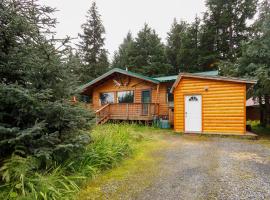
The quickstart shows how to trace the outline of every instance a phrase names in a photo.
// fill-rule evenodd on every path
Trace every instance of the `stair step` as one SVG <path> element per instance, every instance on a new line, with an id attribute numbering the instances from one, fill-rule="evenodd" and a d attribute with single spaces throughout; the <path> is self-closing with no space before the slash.
<path id="1" fill-rule="evenodd" d="M 109 116 L 104 116 L 104 117 L 100 119 L 97 123 L 97 124 L 101 125 L 105 123 L 109 120 Z"/>

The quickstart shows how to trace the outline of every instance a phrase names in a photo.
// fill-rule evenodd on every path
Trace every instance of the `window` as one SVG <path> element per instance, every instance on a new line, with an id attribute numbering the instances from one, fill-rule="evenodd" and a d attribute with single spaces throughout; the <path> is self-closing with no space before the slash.
<path id="1" fill-rule="evenodd" d="M 193 96 L 189 98 L 189 101 L 198 101 L 198 98 L 194 96 Z"/>
<path id="2" fill-rule="evenodd" d="M 118 103 L 134 103 L 134 91 L 122 91 L 117 93 Z"/>
<path id="3" fill-rule="evenodd" d="M 108 92 L 106 93 L 100 93 L 100 99 L 101 105 L 104 105 L 110 103 L 114 103 L 114 93 L 112 92 Z"/>
<path id="4" fill-rule="evenodd" d="M 141 96 L 142 94 L 142 98 L 141 102 L 144 103 L 151 103 L 151 90 L 143 90 Z"/>
<path id="5" fill-rule="evenodd" d="M 174 95 L 170 92 L 171 88 L 172 87 L 168 87 L 167 90 L 167 102 L 174 102 Z"/>
<path id="6" fill-rule="evenodd" d="M 84 95 L 80 95 L 79 98 L 80 103 L 81 102 L 88 103 L 92 103 L 92 97 L 90 96 Z"/>

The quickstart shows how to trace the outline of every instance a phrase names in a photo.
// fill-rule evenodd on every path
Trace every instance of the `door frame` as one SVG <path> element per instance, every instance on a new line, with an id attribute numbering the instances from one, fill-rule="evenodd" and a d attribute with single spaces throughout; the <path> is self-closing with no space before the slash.
<path id="1" fill-rule="evenodd" d="M 184 103 L 183 108 L 184 112 L 183 113 L 183 129 L 184 133 L 193 133 L 191 132 L 198 133 L 202 133 L 204 129 L 203 122 L 204 121 L 203 116 L 203 95 L 199 93 L 186 93 L 184 94 L 183 95 L 183 105 Z M 185 99 L 186 96 L 194 96 L 196 95 L 200 95 L 201 97 L 201 131 L 197 132 L 198 131 L 186 131 L 185 122 L 185 114 L 186 110 Z"/>
<path id="2" fill-rule="evenodd" d="M 149 91 L 150 93 L 150 102 L 148 103 L 152 103 L 152 89 L 150 88 L 148 89 L 142 89 L 141 91 L 141 103 L 143 103 L 142 98 L 143 100 L 143 97 L 142 93 L 145 91 Z"/>
<path id="3" fill-rule="evenodd" d="M 142 89 L 141 92 L 141 103 L 142 111 L 141 115 L 146 116 L 149 114 L 149 106 L 151 102 L 152 104 L 152 89 L 150 88 L 148 89 Z M 143 92 L 145 91 L 149 91 L 150 97 L 150 102 L 148 103 L 143 103 Z M 147 114 L 144 114 L 143 110 L 145 109 L 144 105 L 148 105 L 147 108 Z"/>

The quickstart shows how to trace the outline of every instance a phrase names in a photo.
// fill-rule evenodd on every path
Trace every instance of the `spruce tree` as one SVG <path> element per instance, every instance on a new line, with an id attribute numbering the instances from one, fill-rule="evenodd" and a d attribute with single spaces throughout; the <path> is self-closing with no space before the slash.
<path id="1" fill-rule="evenodd" d="M 270 123 L 270 59 L 270 4 L 267 0 L 263 1 L 260 7 L 260 13 L 258 18 L 255 22 L 253 28 L 254 31 L 253 38 L 248 41 L 244 42 L 242 46 L 242 56 L 234 63 L 226 62 L 221 65 L 221 72 L 225 75 L 238 76 L 243 77 L 254 78 L 258 80 L 258 82 L 253 89 L 251 95 L 259 100 L 261 112 L 261 125 L 265 126 Z"/>
<path id="2" fill-rule="evenodd" d="M 216 37 L 216 33 L 215 26 L 214 26 L 207 20 L 209 16 L 210 15 L 206 12 L 202 20 L 202 24 L 199 31 L 199 37 L 198 35 L 200 45 L 199 46 L 199 56 L 198 61 L 203 70 L 209 70 L 216 69 L 218 65 L 219 59 L 218 52 L 216 46 Z"/>
<path id="3" fill-rule="evenodd" d="M 256 8 L 257 0 L 232 0 L 228 1 L 220 0 L 207 0 L 206 3 L 207 8 L 207 12 L 205 12 L 204 21 L 205 26 L 204 29 L 206 36 L 204 38 L 213 43 L 214 52 L 215 50 L 218 55 L 218 59 L 223 60 L 227 59 L 233 61 L 240 56 L 241 52 L 240 46 L 241 42 L 248 39 L 248 34 L 249 28 L 247 25 L 247 20 L 252 18 L 256 12 Z"/>
<path id="4" fill-rule="evenodd" d="M 56 162 L 61 162 L 66 159 L 78 150 L 83 150 L 85 143 L 89 142 L 89 136 L 83 129 L 89 128 L 92 117 L 90 112 L 68 102 L 75 89 L 75 84 L 73 78 L 70 73 L 65 56 L 66 52 L 65 45 L 68 39 L 60 40 L 53 39 L 53 34 L 52 27 L 55 26 L 56 20 L 50 17 L 55 10 L 49 7 L 39 5 L 37 1 L 31 0 L 26 0 L 22 1 L 18 0 L 5 0 L 0 2 L 0 158 L 4 159 L 14 154 L 25 156 L 31 155 L 39 158 L 41 167 L 46 167 L 49 163 Z M 62 43 L 61 48 L 55 45 Z"/>
<path id="5" fill-rule="evenodd" d="M 105 43 L 105 39 L 104 35 L 105 33 L 105 29 L 102 23 L 101 17 L 98 11 L 97 6 L 95 2 L 93 2 L 90 8 L 87 13 L 87 22 L 82 25 L 83 33 L 78 35 L 81 40 L 78 46 L 80 50 L 80 55 L 83 61 L 83 68 L 81 72 L 80 81 L 83 83 L 89 82 L 91 80 L 99 76 L 108 70 L 109 63 L 107 56 L 107 51 L 104 47 Z"/>
<path id="6" fill-rule="evenodd" d="M 137 36 L 135 39 L 135 43 L 133 51 L 131 53 L 131 58 L 130 58 L 133 71 L 149 76 L 159 76 L 166 75 L 169 73 L 171 66 L 167 64 L 165 52 L 165 47 L 162 43 L 160 38 L 158 36 L 155 31 L 146 24 L 145 24 L 143 28 L 139 31 Z"/>
<path id="7" fill-rule="evenodd" d="M 115 52 L 112 64 L 112 67 L 115 67 L 125 69 L 131 67 L 131 62 L 130 57 L 131 59 L 131 53 L 134 49 L 134 40 L 132 36 L 131 32 L 128 32 L 127 36 L 124 38 L 123 43 L 119 45 L 118 51 Z"/>
<path id="8" fill-rule="evenodd" d="M 138 32 L 137 37 L 133 40 L 130 33 L 127 36 L 124 41 L 120 46 L 118 52 L 116 52 L 113 63 L 113 67 L 122 67 L 116 65 L 123 65 L 122 68 L 127 68 L 132 71 L 143 74 L 147 76 L 158 76 L 167 75 L 171 70 L 171 66 L 167 62 L 165 52 L 165 48 L 164 44 L 162 44 L 161 40 L 158 36 L 155 31 L 146 24 L 145 24 L 143 28 Z"/>
<path id="9" fill-rule="evenodd" d="M 181 21 L 179 24 L 175 18 L 174 20 L 169 33 L 168 33 L 166 49 L 166 56 L 168 60 L 168 64 L 169 62 L 173 67 L 171 72 L 170 73 L 174 74 L 178 74 L 180 71 L 184 71 L 184 68 L 186 63 L 183 62 L 183 57 L 181 53 L 181 49 L 183 48 L 183 42 L 184 36 L 186 33 L 188 24 L 184 21 Z"/>
<path id="10" fill-rule="evenodd" d="M 203 65 L 206 64 L 202 62 L 201 57 L 202 51 L 201 53 L 200 30 L 200 18 L 196 17 L 194 22 L 190 24 L 182 20 L 179 24 L 175 18 L 169 33 L 168 32 L 166 51 L 166 55 L 169 63 L 173 66 L 173 71 L 170 73 L 177 74 L 180 72 L 195 72 L 209 69 Z"/>

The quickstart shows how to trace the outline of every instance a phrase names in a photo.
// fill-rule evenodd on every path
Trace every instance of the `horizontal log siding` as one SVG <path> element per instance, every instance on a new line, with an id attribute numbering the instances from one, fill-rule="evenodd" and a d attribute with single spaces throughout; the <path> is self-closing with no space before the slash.
<path id="1" fill-rule="evenodd" d="M 175 89 L 174 94 L 175 108 L 174 113 L 175 117 L 174 119 L 175 131 L 180 132 L 184 132 L 185 129 L 184 124 L 184 95 L 190 95 L 195 94 L 202 95 L 202 131 L 206 133 L 226 133 L 231 134 L 235 133 L 239 134 L 240 133 L 244 134 L 246 131 L 246 110 L 245 106 L 246 100 L 246 85 L 243 83 L 237 83 L 221 81 L 212 80 L 208 80 L 184 77 Z M 205 91 L 205 87 L 208 87 L 208 91 Z"/>
<path id="2" fill-rule="evenodd" d="M 119 91 L 123 91 L 130 90 L 134 91 L 134 102 L 137 103 L 141 103 L 141 93 L 144 89 L 145 90 L 151 89 L 152 103 L 159 103 L 159 115 L 168 115 L 167 91 L 168 83 L 161 83 L 159 89 L 159 94 L 157 97 L 157 85 L 140 79 L 134 78 L 130 78 L 130 82 L 129 82 L 128 86 L 119 86 L 121 87 L 116 86 L 114 82 L 113 81 L 113 76 L 112 78 L 104 82 L 98 86 L 93 89 L 92 95 L 93 101 L 92 105 L 94 110 L 96 110 L 101 107 L 100 103 L 99 98 L 100 93 L 105 92 L 114 92 L 115 98 L 115 102 L 113 103 L 117 103 L 117 99 L 116 99 L 118 90 Z M 126 77 L 125 76 L 124 80 L 128 78 Z M 168 84 L 171 85 L 172 85 L 172 83 Z"/>
<path id="3" fill-rule="evenodd" d="M 169 109 L 167 99 L 167 89 L 168 85 L 167 83 L 163 83 L 160 85 L 159 92 L 159 114 L 162 115 L 168 115 L 168 113 Z"/>
<path id="4" fill-rule="evenodd" d="M 93 105 L 94 109 L 97 109 L 101 107 L 99 98 L 100 94 L 100 93 L 107 92 L 114 92 L 115 100 L 114 104 L 115 103 L 117 103 L 117 92 L 120 91 L 127 91 L 131 90 L 134 91 L 134 102 L 137 103 L 141 103 L 141 94 L 142 90 L 146 90 L 150 89 L 151 91 L 152 98 L 152 102 L 155 103 L 156 99 L 155 100 L 156 94 L 156 85 L 136 78 L 130 78 L 130 82 L 129 82 L 128 86 L 116 86 L 114 82 L 113 83 L 113 78 L 109 80 L 98 86 L 93 89 Z"/>

